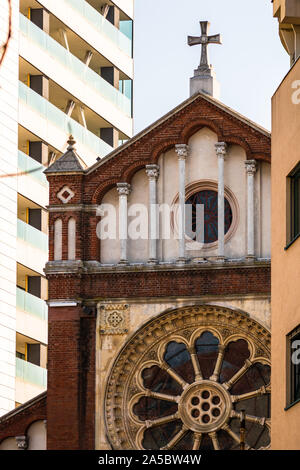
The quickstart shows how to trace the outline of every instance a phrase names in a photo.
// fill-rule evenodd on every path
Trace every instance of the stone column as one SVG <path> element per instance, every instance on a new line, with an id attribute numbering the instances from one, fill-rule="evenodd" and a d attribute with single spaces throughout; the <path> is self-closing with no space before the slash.
<path id="1" fill-rule="evenodd" d="M 158 260 L 157 259 L 157 249 L 158 229 L 157 206 L 157 180 L 159 176 L 159 166 L 154 164 L 146 165 L 146 173 L 148 177 L 149 181 L 149 238 L 148 242 L 149 254 L 149 264 L 156 264 Z"/>
<path id="2" fill-rule="evenodd" d="M 216 152 L 218 159 L 218 258 L 221 262 L 225 257 L 224 242 L 224 235 L 225 237 L 224 224 L 225 220 L 224 215 L 224 161 L 226 156 L 227 150 L 227 144 L 223 142 L 219 142 L 215 144 Z"/>
<path id="3" fill-rule="evenodd" d="M 175 144 L 175 150 L 178 156 L 179 170 L 179 255 L 178 262 L 183 263 L 186 261 L 185 246 L 185 202 L 186 197 L 185 190 L 186 166 L 186 159 L 188 155 L 188 146 L 185 144 Z"/>
<path id="4" fill-rule="evenodd" d="M 253 259 L 255 255 L 255 239 L 254 232 L 255 228 L 254 209 L 254 179 L 257 169 L 256 160 L 246 160 L 245 164 L 247 176 L 247 197 L 248 201 L 247 216 L 247 259 Z"/>
<path id="5" fill-rule="evenodd" d="M 127 250 L 128 228 L 128 219 L 127 200 L 131 190 L 130 184 L 126 183 L 117 183 L 117 188 L 119 195 L 119 228 L 120 250 L 120 264 L 127 264 Z"/>

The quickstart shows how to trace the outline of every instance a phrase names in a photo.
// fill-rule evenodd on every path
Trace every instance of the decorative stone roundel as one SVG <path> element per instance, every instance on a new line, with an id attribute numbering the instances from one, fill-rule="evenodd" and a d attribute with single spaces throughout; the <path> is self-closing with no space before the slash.
<path id="1" fill-rule="evenodd" d="M 240 447 L 240 422 L 245 410 L 246 428 L 246 449 L 267 449 L 270 441 L 270 334 L 264 327 L 245 314 L 227 308 L 205 305 L 192 307 L 186 307 L 166 312 L 151 320 L 134 334 L 119 354 L 112 368 L 108 381 L 105 400 L 105 413 L 107 433 L 113 449 L 188 450 L 234 450 Z"/>

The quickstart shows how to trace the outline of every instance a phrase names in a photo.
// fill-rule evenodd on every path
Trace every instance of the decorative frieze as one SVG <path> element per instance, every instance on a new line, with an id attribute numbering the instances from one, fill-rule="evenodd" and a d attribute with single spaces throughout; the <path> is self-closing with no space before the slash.
<path id="1" fill-rule="evenodd" d="M 100 306 L 99 310 L 100 318 L 100 333 L 107 335 L 122 335 L 128 333 L 129 323 L 129 304 L 105 304 Z"/>

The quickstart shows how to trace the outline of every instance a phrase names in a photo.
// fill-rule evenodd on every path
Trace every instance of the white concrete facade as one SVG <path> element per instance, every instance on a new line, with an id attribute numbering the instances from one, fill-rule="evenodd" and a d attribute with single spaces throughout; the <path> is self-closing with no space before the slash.
<path id="1" fill-rule="evenodd" d="M 45 387 L 45 380 L 38 384 L 30 381 L 31 370 L 24 369 L 24 376 L 20 376 L 21 360 L 28 366 L 27 345 L 39 343 L 44 349 L 47 344 L 47 307 L 43 302 L 47 297 L 47 285 L 43 269 L 48 258 L 47 249 L 47 207 L 49 202 L 48 183 L 42 173 L 46 164 L 43 154 L 43 166 L 35 160 L 29 149 L 30 142 L 40 142 L 45 145 L 49 162 L 66 151 L 68 137 L 72 132 L 76 141 L 77 152 L 81 156 L 83 165 L 89 166 L 112 151 L 120 141 L 132 137 L 133 128 L 131 98 L 125 96 L 125 86 L 119 86 L 119 80 L 133 80 L 132 41 L 119 30 L 119 23 L 112 24 L 97 10 L 86 0 L 74 2 L 67 0 L 56 2 L 45 0 L 34 2 L 26 0 L 12 0 L 13 13 L 12 36 L 5 59 L 0 69 L 0 416 L 43 391 Z M 133 21 L 133 0 L 119 0 L 111 4 L 120 11 L 116 15 L 122 21 Z M 4 43 L 8 29 L 8 2 L 0 2 L 0 45 Z M 32 9 L 38 10 L 44 8 L 48 10 L 50 26 L 42 30 L 32 17 Z M 31 88 L 31 76 L 41 76 L 49 82 L 49 93 L 43 94 Z M 28 291 L 29 278 L 41 278 L 40 295 Z M 38 229 L 30 221 L 30 210 L 41 211 L 41 225 Z M 113 84 L 101 76 L 102 67 L 113 69 L 116 77 Z M 100 139 L 101 130 L 109 127 L 113 130 L 113 144 Z M 68 49 L 68 36 L 60 42 L 58 31 L 64 31 L 64 27 L 74 46 Z M 45 377 L 46 371 L 41 367 L 34 372 L 38 377 Z M 75 243 L 69 245 L 70 258 L 75 258 Z M 75 109 L 74 115 L 68 111 L 69 102 Z M 22 351 L 17 349 L 22 340 Z M 72 233 L 72 221 L 69 228 Z"/>
<path id="2" fill-rule="evenodd" d="M 13 34 L 5 57 L 0 70 L 0 158 L 1 162 L 0 173 L 0 298 L 0 414 L 3 414 L 15 407 L 15 361 L 16 327 L 16 254 L 17 242 L 16 238 L 17 226 L 17 179 L 14 175 L 17 171 L 18 125 L 18 34 L 19 0 L 12 0 L 13 13 L 12 18 L 12 24 Z M 0 44 L 5 43 L 8 29 L 8 11 L 7 2 L 1 2 L 0 9 Z"/>

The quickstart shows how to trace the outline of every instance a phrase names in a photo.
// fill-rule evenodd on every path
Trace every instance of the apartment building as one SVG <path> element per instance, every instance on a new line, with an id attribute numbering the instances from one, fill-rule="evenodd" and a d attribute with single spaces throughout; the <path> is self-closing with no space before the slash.
<path id="1" fill-rule="evenodd" d="M 274 0 L 274 16 L 278 18 L 280 35 L 283 45 L 290 57 L 291 66 L 272 98 L 272 412 L 272 450 L 300 450 L 299 424 L 300 418 L 300 297 L 299 290 L 300 268 L 299 260 L 300 256 L 300 84 L 300 0 Z"/>
<path id="2" fill-rule="evenodd" d="M 66 150 L 69 134 L 75 136 L 77 152 L 85 165 L 90 166 L 132 136 L 133 32 L 133 0 L 12 0 L 12 35 L 6 55 L 0 70 L 0 416 L 45 390 L 47 381 L 47 284 L 44 274 L 44 267 L 48 257 L 48 183 L 42 171 Z M 9 2 L 2 1 L 0 7 L 0 44 L 4 43 L 8 30 Z"/>

